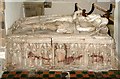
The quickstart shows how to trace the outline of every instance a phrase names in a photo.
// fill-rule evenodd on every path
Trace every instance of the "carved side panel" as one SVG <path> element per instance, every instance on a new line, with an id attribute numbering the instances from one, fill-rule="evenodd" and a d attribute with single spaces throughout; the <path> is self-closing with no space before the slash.
<path id="1" fill-rule="evenodd" d="M 83 51 L 84 50 L 84 46 L 80 45 L 82 44 L 74 43 L 56 43 L 54 44 L 55 48 L 55 51 L 54 49 L 55 57 L 54 55 L 55 59 L 55 63 L 56 69 L 69 69 L 67 70 L 72 69 L 78 68 L 78 69 L 83 66 L 85 61 L 84 60 L 84 55 L 85 55 Z"/>
<path id="2" fill-rule="evenodd" d="M 55 47 L 54 51 L 55 55 L 54 54 L 55 60 L 55 68 L 57 69 L 61 69 L 66 70 L 64 69 L 71 70 L 69 69 L 76 70 L 74 69 L 95 70 L 110 69 L 114 69 L 118 66 L 115 66 L 115 51 L 112 50 L 115 50 L 111 48 L 113 48 L 113 45 L 111 44 L 104 44 L 96 43 L 98 44 L 90 43 L 54 43 L 54 49 Z"/>
<path id="3" fill-rule="evenodd" d="M 97 39 L 93 39 L 92 43 L 90 43 L 91 38 L 88 40 L 89 42 L 84 41 L 84 42 L 80 40 L 77 42 L 72 39 L 68 39 L 67 41 L 62 41 L 66 39 L 61 39 L 61 41 L 53 41 L 54 39 L 36 36 L 32 37 L 33 36 L 9 36 L 7 42 L 7 60 L 8 66 L 7 64 L 8 69 L 29 69 L 33 68 L 42 69 L 52 70 L 50 69 L 57 70 L 74 70 L 78 69 L 85 70 L 97 70 L 95 71 L 101 70 L 105 70 L 116 69 L 116 64 L 115 56 L 116 58 L 115 52 L 115 48 L 113 40 L 107 39 L 109 40 L 103 39 L 102 42 L 94 42 L 98 40 Z"/>
<path id="4" fill-rule="evenodd" d="M 88 55 L 88 62 L 89 60 L 88 64 L 88 68 L 94 70 L 100 70 L 107 69 L 105 70 L 109 69 L 113 69 L 117 68 L 117 64 L 115 67 L 115 51 L 113 52 L 114 49 L 113 48 L 112 50 L 113 46 L 112 44 L 101 44 L 97 43 L 99 44 L 89 44 L 87 51 Z"/>
<path id="5" fill-rule="evenodd" d="M 26 39 L 16 38 L 10 38 L 9 40 L 8 38 L 7 49 L 7 53 L 8 51 L 7 55 L 8 61 L 7 59 L 8 65 L 8 69 L 25 69 L 34 68 L 47 69 L 52 68 L 50 67 L 54 64 L 52 63 L 53 61 L 53 56 L 51 44 L 51 41 L 45 42 L 43 42 L 43 40 L 41 39 L 32 39 L 32 38 L 30 39 L 28 38 L 27 42 Z M 42 40 L 42 42 L 40 41 Z M 44 40 L 45 41 L 45 39 Z"/>

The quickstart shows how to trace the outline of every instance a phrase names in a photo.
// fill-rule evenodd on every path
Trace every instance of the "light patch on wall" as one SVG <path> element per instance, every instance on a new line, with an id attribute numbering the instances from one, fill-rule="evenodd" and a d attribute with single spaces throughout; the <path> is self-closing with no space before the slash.
<path id="1" fill-rule="evenodd" d="M 0 59 L 5 59 L 5 52 L 0 52 Z"/>
<path id="2" fill-rule="evenodd" d="M 57 3 L 55 2 L 59 3 L 57 2 L 61 3 L 65 3 L 64 2 L 70 3 L 77 2 L 77 0 L 53 0 L 51 1 Z"/>
<path id="3" fill-rule="evenodd" d="M 115 0 L 97 0 L 97 2 L 115 2 Z"/>
<path id="4" fill-rule="evenodd" d="M 4 48 L 0 48 L 0 59 L 5 59 L 5 49 Z"/>

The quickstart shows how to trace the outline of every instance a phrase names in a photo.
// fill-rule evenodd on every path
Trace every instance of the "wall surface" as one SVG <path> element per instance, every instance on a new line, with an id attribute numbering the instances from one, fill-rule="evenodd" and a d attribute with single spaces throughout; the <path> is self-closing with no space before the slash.
<path id="1" fill-rule="evenodd" d="M 5 21 L 6 29 L 10 28 L 11 25 L 17 20 L 21 17 L 23 17 L 23 11 L 22 2 L 6 2 L 5 5 Z"/>
<path id="2" fill-rule="evenodd" d="M 59 2 L 61 3 L 56 2 L 52 2 L 52 7 L 50 8 L 45 8 L 45 15 L 52 15 L 50 14 L 57 15 L 55 14 L 62 15 L 69 15 L 73 13 L 74 11 L 74 4 L 70 2 L 71 3 L 65 2 Z"/>
<path id="3" fill-rule="evenodd" d="M 64 1 L 61 0 L 57 1 L 52 1 L 52 8 L 45 8 L 45 15 L 56 14 L 61 15 L 61 14 L 65 15 L 69 15 L 73 14 L 74 10 L 75 3 L 77 2 L 80 6 L 81 8 L 85 8 L 85 9 L 89 10 L 89 9 L 91 5 L 91 3 L 87 0 L 82 0 L 68 1 Z"/>
<path id="4" fill-rule="evenodd" d="M 109 8 L 109 4 L 114 2 L 99 2 L 96 0 L 82 0 L 68 1 L 61 1 L 63 0 L 55 1 L 53 0 L 52 3 L 52 8 L 45 8 L 45 15 L 56 14 L 62 14 L 66 15 L 73 14 L 74 10 L 74 7 L 75 3 L 78 3 L 79 5 L 82 9 L 86 9 L 88 13 L 90 11 L 92 3 L 94 3 L 100 5 L 100 6 L 105 8 L 107 10 Z M 96 9 L 95 9 L 94 13 L 100 13 L 98 14 L 104 13 L 100 11 Z"/>

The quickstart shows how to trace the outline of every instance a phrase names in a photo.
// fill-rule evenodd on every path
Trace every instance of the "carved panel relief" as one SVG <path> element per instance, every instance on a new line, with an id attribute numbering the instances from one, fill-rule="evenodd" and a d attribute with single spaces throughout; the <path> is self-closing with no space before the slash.
<path id="1" fill-rule="evenodd" d="M 8 40 L 9 44 L 7 44 L 7 51 L 9 51 L 7 55 L 8 61 L 7 63 L 9 67 L 10 64 L 12 68 L 21 69 L 31 68 L 33 67 L 40 68 L 44 67 L 45 68 L 51 67 L 53 63 L 53 56 L 51 44 L 51 40 L 48 39 L 50 38 L 48 38 L 46 43 L 44 43 L 40 42 L 40 40 L 39 38 L 39 41 L 35 41 L 38 39 L 36 38 L 37 39 L 32 40 L 34 39 L 26 39 L 27 41 L 24 40 L 24 42 L 19 41 L 23 39 L 19 39 L 18 38 L 19 42 L 10 40 Z M 45 39 L 41 39 L 42 40 L 47 40 Z M 13 49 L 14 48 L 16 49 Z M 11 56 L 13 57 L 10 57 Z"/>

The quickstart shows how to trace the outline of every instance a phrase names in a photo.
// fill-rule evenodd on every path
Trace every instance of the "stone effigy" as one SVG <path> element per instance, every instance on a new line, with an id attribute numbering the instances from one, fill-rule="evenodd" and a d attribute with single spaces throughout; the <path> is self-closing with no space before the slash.
<path id="1" fill-rule="evenodd" d="M 76 19 L 72 19 L 75 17 L 69 16 L 55 16 L 50 15 L 52 16 L 40 16 L 25 18 L 23 18 L 15 22 L 11 28 L 9 30 L 9 34 L 7 37 L 7 53 L 6 58 L 7 56 L 7 62 L 6 66 L 8 70 L 11 69 L 31 69 L 52 70 L 80 70 L 95 70 L 93 71 L 106 70 L 117 69 L 117 65 L 115 47 L 114 39 L 111 37 L 105 32 L 100 32 L 100 30 L 104 29 L 107 22 L 108 21 L 104 18 L 106 21 L 102 22 L 103 17 L 102 19 L 101 17 L 95 18 L 94 16 L 98 16 L 93 14 L 93 19 L 92 17 L 91 19 L 92 15 L 85 18 L 81 16 Z M 84 19 L 89 18 L 88 21 L 84 21 L 82 24 L 80 18 Z M 92 31 L 87 29 L 89 29 L 89 24 L 91 28 L 92 26 Z M 96 23 L 95 21 L 97 21 L 100 20 L 101 22 Z M 95 27 L 95 23 L 99 25 Z M 82 27 L 82 31 L 80 28 L 78 27 Z"/>
<path id="2" fill-rule="evenodd" d="M 104 29 L 104 28 L 107 29 L 107 26 L 105 26 L 109 23 L 108 22 L 107 18 L 103 18 L 99 15 L 95 14 L 87 15 L 89 16 L 85 17 L 81 15 L 78 16 L 78 14 L 80 14 L 79 12 L 75 12 L 72 18 L 72 16 L 50 16 L 46 17 L 48 16 L 44 17 L 46 16 L 38 17 L 40 16 L 35 17 L 25 18 L 24 19 L 22 18 L 14 23 L 12 27 L 11 29 L 10 27 L 10 32 L 14 33 L 31 32 L 32 34 L 32 32 L 36 33 L 34 31 L 36 30 L 40 31 L 42 30 L 53 31 L 59 33 L 76 33 L 78 31 L 82 32 L 86 31 L 84 32 L 89 32 L 93 33 L 97 31 L 100 32 L 101 28 Z M 108 32 L 106 29 L 104 32 L 101 33 L 105 33 L 104 34 Z M 31 29 L 32 31 L 30 31 Z"/>

